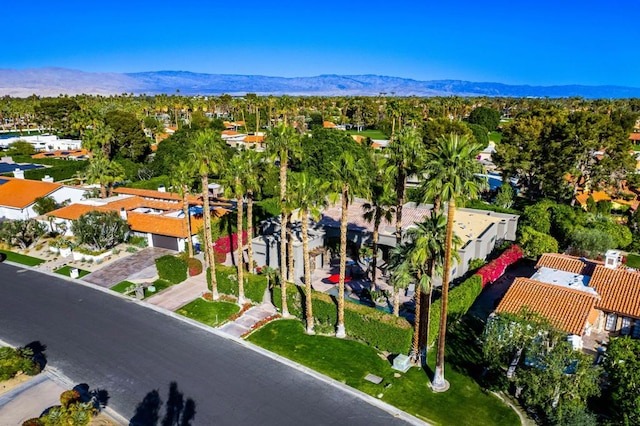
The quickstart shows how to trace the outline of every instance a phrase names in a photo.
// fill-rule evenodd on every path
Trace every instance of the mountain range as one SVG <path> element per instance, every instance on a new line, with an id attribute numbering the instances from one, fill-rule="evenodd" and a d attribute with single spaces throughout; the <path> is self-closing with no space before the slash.
<path id="1" fill-rule="evenodd" d="M 377 96 L 381 94 L 392 96 L 416 96 L 421 97 L 442 96 L 540 97 L 627 98 L 640 97 L 640 88 L 619 86 L 558 85 L 554 86 L 511 85 L 492 82 L 474 82 L 455 80 L 440 80 L 422 81 L 396 77 L 372 75 L 321 75 L 313 77 L 296 77 L 290 78 L 253 75 L 210 74 L 181 71 L 168 71 L 125 73 L 111 73 L 89 72 L 60 68 L 38 68 L 34 69 L 0 69 L 0 96 L 25 97 L 34 94 L 45 96 L 88 94 L 108 95 L 125 93 L 146 94 L 218 95 L 222 94 L 239 95 L 250 93 L 262 95 L 323 96 Z"/>

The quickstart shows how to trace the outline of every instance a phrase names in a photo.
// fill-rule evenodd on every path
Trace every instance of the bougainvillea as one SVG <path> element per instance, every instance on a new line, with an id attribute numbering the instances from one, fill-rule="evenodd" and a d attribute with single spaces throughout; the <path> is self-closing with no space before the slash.
<path id="1" fill-rule="evenodd" d="M 522 249 L 518 245 L 513 244 L 498 257 L 486 265 L 480 268 L 476 274 L 482 278 L 482 287 L 484 288 L 487 284 L 495 282 L 498 278 L 502 276 L 507 268 L 508 267 L 523 257 Z"/>

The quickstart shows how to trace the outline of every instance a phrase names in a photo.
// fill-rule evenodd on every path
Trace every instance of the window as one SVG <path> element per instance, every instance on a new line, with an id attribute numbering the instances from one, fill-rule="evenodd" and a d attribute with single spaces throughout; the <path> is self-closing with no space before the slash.
<path id="1" fill-rule="evenodd" d="M 636 319 L 635 322 L 635 324 L 632 331 L 632 337 L 635 338 L 640 338 L 640 320 Z"/>
<path id="2" fill-rule="evenodd" d="M 617 321 L 617 315 L 613 313 L 608 313 L 607 316 L 606 320 L 605 329 L 607 331 L 611 331 L 615 330 Z"/>
<path id="3" fill-rule="evenodd" d="M 622 324 L 620 332 L 621 335 L 629 335 L 631 331 L 631 319 L 627 317 L 623 317 L 622 320 Z"/>

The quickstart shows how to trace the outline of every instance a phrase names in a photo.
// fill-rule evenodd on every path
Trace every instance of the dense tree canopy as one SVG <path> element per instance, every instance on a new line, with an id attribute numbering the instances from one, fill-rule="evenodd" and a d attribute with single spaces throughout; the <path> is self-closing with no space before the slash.
<path id="1" fill-rule="evenodd" d="M 497 129 L 500 122 L 500 112 L 494 109 L 484 106 L 480 106 L 472 110 L 467 120 L 470 124 L 481 125 L 489 131 L 494 131 Z"/>
<path id="2" fill-rule="evenodd" d="M 145 135 L 140 123 L 134 114 L 124 111 L 115 110 L 107 113 L 105 117 L 106 124 L 111 128 L 112 133 L 110 157 L 120 156 L 138 162 L 143 161 L 150 152 L 150 141 Z"/>

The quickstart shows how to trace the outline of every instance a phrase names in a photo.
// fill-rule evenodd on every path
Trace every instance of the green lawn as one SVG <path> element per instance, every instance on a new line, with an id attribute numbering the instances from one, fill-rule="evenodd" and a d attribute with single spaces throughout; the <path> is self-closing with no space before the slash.
<path id="1" fill-rule="evenodd" d="M 348 130 L 347 133 L 351 135 L 353 134 L 355 135 L 359 135 L 368 137 L 372 139 L 384 140 L 388 140 L 389 136 L 386 135 L 378 130 L 364 130 L 360 132 L 358 132 L 354 130 Z"/>
<path id="2" fill-rule="evenodd" d="M 489 132 L 489 140 L 494 142 L 495 143 L 500 143 L 502 138 L 502 133 L 500 132 L 492 131 L 494 132 Z"/>
<path id="3" fill-rule="evenodd" d="M 0 252 L 7 256 L 6 260 L 9 261 L 29 266 L 35 266 L 45 262 L 45 260 L 25 255 L 5 250 L 0 250 Z"/>
<path id="4" fill-rule="evenodd" d="M 110 288 L 112 290 L 120 293 L 124 293 L 130 286 L 135 285 L 135 284 L 129 281 L 123 281 L 117 284 L 116 284 Z"/>
<path id="5" fill-rule="evenodd" d="M 451 364 L 447 364 L 446 377 L 452 386 L 448 392 L 435 394 L 428 387 L 429 377 L 421 368 L 412 368 L 397 379 L 389 362 L 381 358 L 376 350 L 361 343 L 324 336 L 308 336 L 304 332 L 302 323 L 296 320 L 278 320 L 270 323 L 250 336 L 248 340 L 262 347 L 306 366 L 375 397 L 382 395 L 382 400 L 434 425 L 516 425 L 520 423 L 517 414 L 497 398 L 483 390 L 474 380 L 464 373 L 465 369 L 454 368 Z M 363 379 L 369 373 L 382 377 L 383 381 L 378 386 Z"/>
<path id="6" fill-rule="evenodd" d="M 627 255 L 626 260 L 626 265 L 631 268 L 640 269 L 640 255 L 631 253 Z"/>
<path id="7" fill-rule="evenodd" d="M 54 271 L 55 273 L 69 277 L 70 276 L 70 272 L 73 267 L 69 266 L 62 266 L 64 267 L 58 269 Z M 79 269 L 78 268 L 79 274 L 79 278 L 81 278 L 89 274 L 90 272 L 85 270 Z"/>
<path id="8" fill-rule="evenodd" d="M 174 284 L 168 281 L 162 279 L 158 279 L 151 284 L 157 289 L 153 292 L 148 291 L 148 289 L 145 289 L 145 298 L 154 295 L 167 288 L 173 285 L 175 285 Z"/>
<path id="9" fill-rule="evenodd" d="M 232 315 L 238 312 L 240 308 L 235 304 L 227 302 L 215 301 L 209 301 L 199 298 L 177 310 L 176 313 L 210 326 L 215 326 L 223 322 Z"/>

